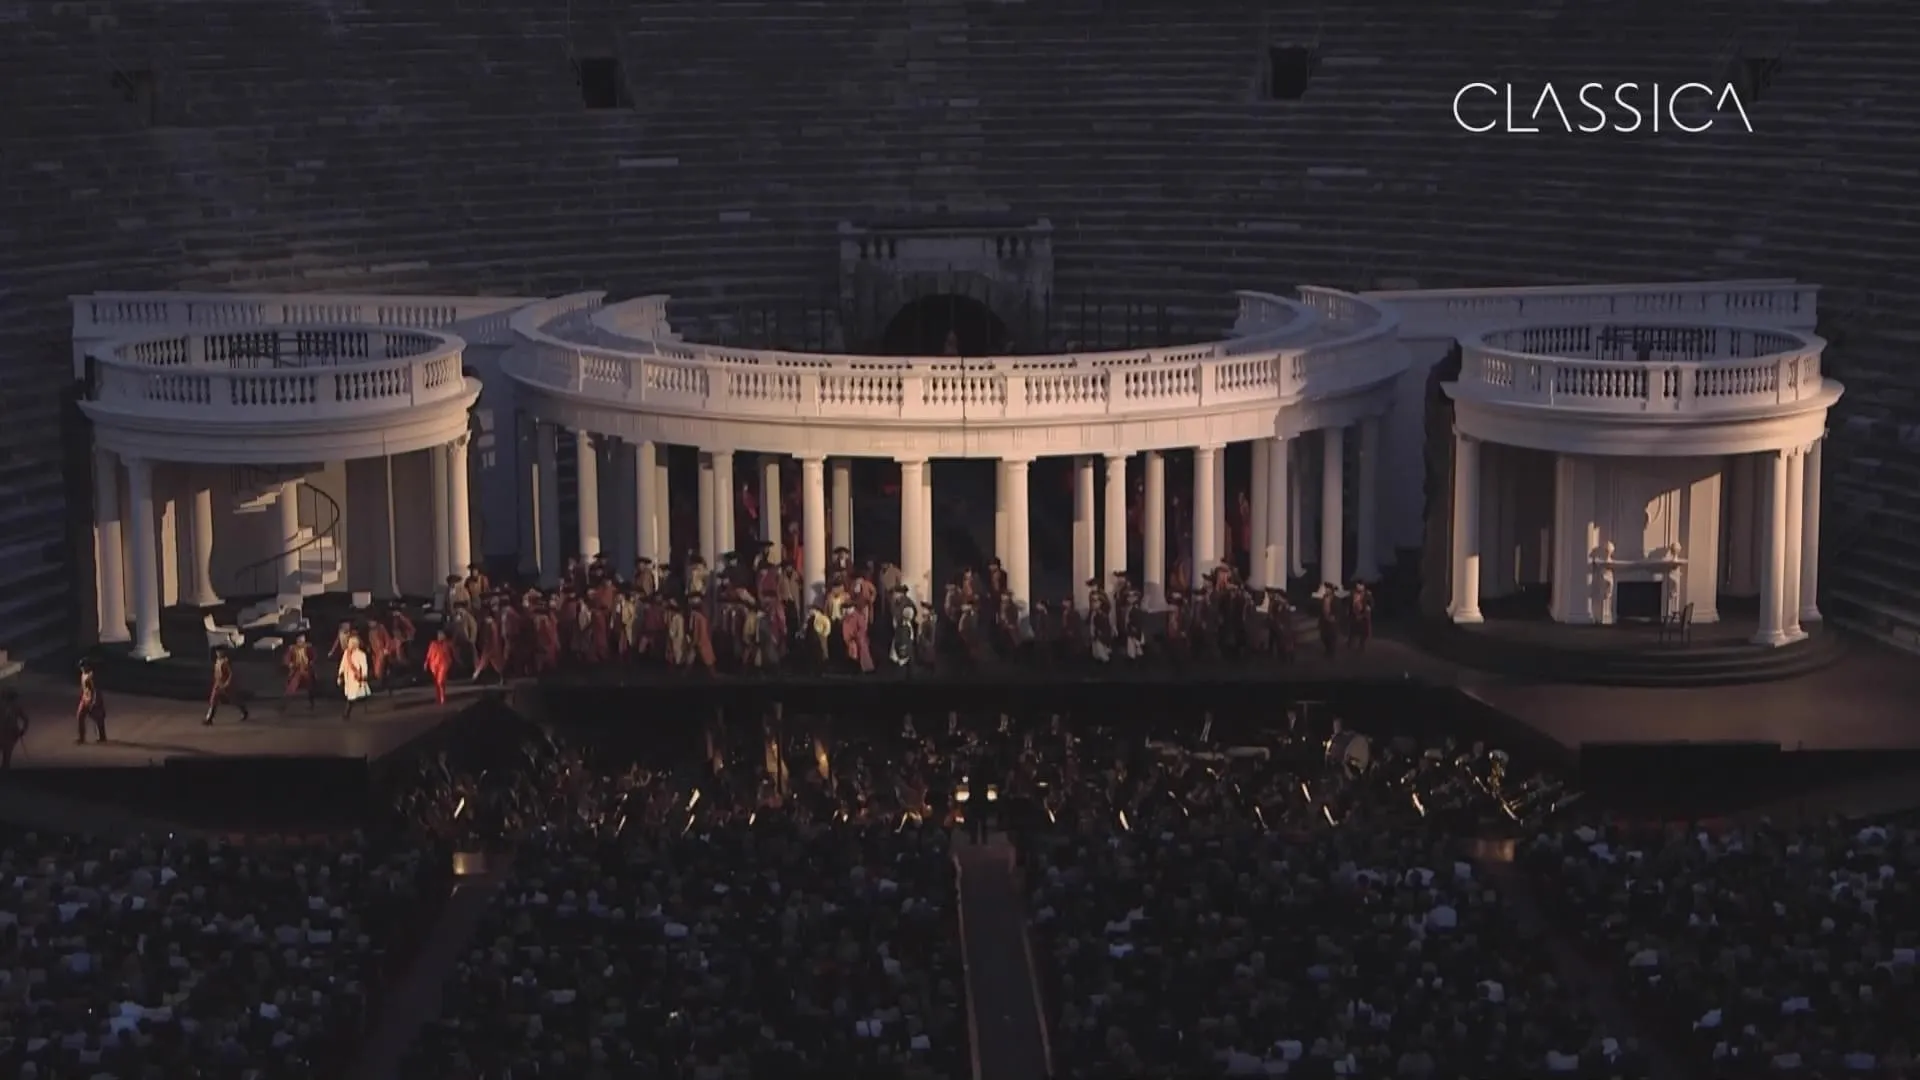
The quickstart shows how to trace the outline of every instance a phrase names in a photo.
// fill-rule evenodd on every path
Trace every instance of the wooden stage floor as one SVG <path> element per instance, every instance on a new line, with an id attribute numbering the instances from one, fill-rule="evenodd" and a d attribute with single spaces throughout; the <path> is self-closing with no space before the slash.
<path id="1" fill-rule="evenodd" d="M 18 690 L 31 721 L 30 733 L 15 755 L 13 767 L 25 769 L 153 766 L 175 756 L 321 756 L 382 758 L 427 732 L 462 709 L 484 690 L 461 687 L 444 708 L 434 705 L 430 690 L 411 689 L 377 697 L 356 711 L 353 721 L 342 722 L 340 700 L 323 698 L 311 711 L 303 700 L 282 711 L 278 699 L 251 701 L 252 719 L 242 725 L 236 711 L 224 707 L 213 726 L 203 726 L 204 705 L 116 692 L 108 697 L 107 743 L 96 743 L 90 730 L 86 745 L 76 745 L 73 718 L 74 692 L 67 680 L 56 682 L 37 676 L 22 676 L 8 683 Z"/>
<path id="2" fill-rule="evenodd" d="M 1704 689 L 1654 689 L 1587 687 L 1532 683 L 1440 662 L 1386 630 L 1364 655 L 1343 654 L 1331 662 L 1303 648 L 1296 665 L 1268 676 L 1273 684 L 1293 677 L 1301 680 L 1411 678 L 1440 686 L 1456 686 L 1571 750 L 1586 742 L 1757 741 L 1778 743 L 1786 750 L 1920 750 L 1920 665 L 1911 657 L 1856 638 L 1838 664 L 1809 676 L 1755 685 Z M 339 720 L 339 702 L 324 699 L 312 713 L 300 702 L 282 713 L 276 698 L 257 701 L 252 722 L 243 725 L 226 709 L 213 728 L 201 725 L 204 708 L 193 703 L 117 694 L 110 698 L 109 744 L 74 745 L 72 720 L 73 694 L 70 681 L 24 676 L 14 680 L 34 724 L 15 762 L 16 769 L 156 765 L 171 756 L 318 755 L 382 758 L 437 726 L 488 689 L 460 686 L 448 708 L 435 707 L 427 690 L 412 689 L 377 698 L 349 724 Z"/>

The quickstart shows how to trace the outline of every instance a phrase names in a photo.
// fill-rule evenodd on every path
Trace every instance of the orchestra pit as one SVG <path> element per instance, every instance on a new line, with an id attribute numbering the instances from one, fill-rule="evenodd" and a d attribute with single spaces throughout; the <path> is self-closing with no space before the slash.
<path id="1" fill-rule="evenodd" d="M 390 3 L 0 4 L 0 56 L 23 101 L 0 125 L 0 915 L 0 1073 L 22 1077 L 975 1078 L 1909 1075 L 1914 1072 L 1920 567 L 1910 136 L 1920 25 L 1897 0 L 1624 6 L 1377 3 L 1358 13 L 1285 0 L 836 0 L 836 4 Z"/>

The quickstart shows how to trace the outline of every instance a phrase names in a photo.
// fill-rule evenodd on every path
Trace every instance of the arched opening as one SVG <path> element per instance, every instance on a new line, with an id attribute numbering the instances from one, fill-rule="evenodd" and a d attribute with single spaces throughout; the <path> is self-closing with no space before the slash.
<path id="1" fill-rule="evenodd" d="M 954 294 L 934 294 L 912 301 L 903 306 L 888 323 L 882 337 L 881 351 L 887 355 L 958 356 L 987 356 L 1010 349 L 1011 336 L 1004 322 L 982 301 Z"/>

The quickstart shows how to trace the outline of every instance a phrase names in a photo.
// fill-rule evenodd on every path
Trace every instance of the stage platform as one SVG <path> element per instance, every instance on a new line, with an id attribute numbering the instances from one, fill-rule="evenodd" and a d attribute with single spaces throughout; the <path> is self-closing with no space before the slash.
<path id="1" fill-rule="evenodd" d="M 445 707 L 435 706 L 430 689 L 409 689 L 376 698 L 358 708 L 352 721 L 341 721 L 341 700 L 324 698 L 310 711 L 303 699 L 283 707 L 279 698 L 258 698 L 250 702 L 253 720 L 241 724 L 236 710 L 223 708 L 214 726 L 204 726 L 205 704 L 113 692 L 108 697 L 107 743 L 96 743 L 90 731 L 86 745 L 76 745 L 74 724 L 75 692 L 70 686 L 39 676 L 25 676 L 14 682 L 33 724 L 27 738 L 14 757 L 14 769 L 133 768 L 156 766 L 173 757 L 326 756 L 377 761 L 429 731 L 491 690 L 461 686 Z"/>
<path id="2" fill-rule="evenodd" d="M 1428 648 L 1425 629 L 1385 626 L 1366 652 L 1326 658 L 1305 638 L 1296 662 L 1103 669 L 1002 665 L 866 675 L 677 677 L 663 672 L 590 672 L 513 685 L 510 697 L 524 712 L 542 719 L 626 724 L 640 738 L 655 718 L 677 726 L 722 712 L 745 723 L 774 702 L 793 713 L 942 715 L 950 709 L 1054 710 L 1123 716 L 1219 709 L 1285 709 L 1291 702 L 1315 700 L 1338 715 L 1345 701 L 1377 717 L 1382 703 L 1403 702 L 1407 726 L 1469 738 L 1504 724 L 1498 743 L 1580 762 L 1583 750 L 1643 743 L 1642 753 L 1687 743 L 1699 761 L 1701 748 L 1765 748 L 1783 758 L 1769 773 L 1822 754 L 1852 770 L 1885 771 L 1920 753 L 1920 667 L 1911 656 L 1828 631 L 1815 637 L 1826 652 L 1817 670 L 1747 686 L 1613 687 L 1556 683 L 1553 670 L 1535 671 L 1508 662 L 1502 671 L 1478 670 Z M 111 691 L 110 744 L 73 745 L 71 678 L 31 676 L 20 682 L 35 726 L 14 765 L 23 772 L 109 775 L 129 768 L 282 758 L 360 762 L 360 770 L 431 733 L 463 706 L 483 698 L 506 699 L 498 687 L 462 685 L 449 709 L 435 708 L 425 688 L 377 698 L 364 716 L 342 724 L 336 699 L 309 713 L 303 700 L 282 711 L 272 669 L 253 663 L 255 721 L 242 726 L 228 713 L 211 729 L 200 724 L 204 700 L 176 701 Z M 1510 620 L 1459 633 L 1504 647 L 1544 636 L 1538 623 Z M 1558 649 L 1568 656 L 1606 654 L 1610 628 L 1563 628 Z M 1752 630 L 1734 618 L 1698 631 L 1692 647 L 1707 652 L 1740 648 L 1732 639 Z"/>
<path id="3" fill-rule="evenodd" d="M 1541 616 L 1501 616 L 1489 611 L 1484 624 L 1461 626 L 1443 622 L 1422 624 L 1416 640 L 1435 656 L 1484 671 L 1542 682 L 1575 685 L 1648 687 L 1665 689 L 1721 687 L 1794 679 L 1820 671 L 1840 660 L 1846 649 L 1847 639 L 1815 623 L 1804 640 L 1775 648 L 1750 643 L 1758 628 L 1756 615 L 1724 612 L 1720 621 L 1692 627 L 1685 637 L 1650 624 L 1579 626 L 1558 623 Z"/>

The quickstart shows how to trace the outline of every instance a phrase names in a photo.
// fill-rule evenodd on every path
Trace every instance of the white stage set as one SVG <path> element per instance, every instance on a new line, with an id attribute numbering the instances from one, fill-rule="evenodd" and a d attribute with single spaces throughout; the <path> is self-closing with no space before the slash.
<path id="1" fill-rule="evenodd" d="M 917 596 L 933 595 L 933 460 L 994 459 L 999 480 L 994 543 L 1018 602 L 1031 598 L 1029 464 L 1044 457 L 1074 459 L 1073 582 L 1136 568 L 1150 600 L 1163 595 L 1170 562 L 1166 467 L 1173 451 L 1193 467 L 1192 548 L 1219 553 L 1227 533 L 1226 446 L 1251 443 L 1251 580 L 1276 586 L 1316 565 L 1319 580 L 1373 579 L 1395 551 L 1421 545 L 1430 368 L 1460 344 L 1454 496 L 1454 619 L 1478 621 L 1481 600 L 1549 582 L 1555 619 L 1600 624 L 1643 602 L 1710 622 L 1719 594 L 1761 593 L 1763 639 L 1784 644 L 1816 613 L 1820 438 L 1840 386 L 1821 377 L 1815 286 L 1769 281 L 1351 293 L 1303 286 L 1293 298 L 1245 291 L 1227 338 L 1178 348 L 973 358 L 846 356 L 709 346 L 682 340 L 660 295 L 607 305 L 599 292 L 549 298 L 103 293 L 74 298 L 74 356 L 94 430 L 98 638 L 157 658 L 161 607 L 257 599 L 242 621 L 261 621 L 317 592 L 424 597 L 449 572 L 485 557 L 516 561 L 552 584 L 568 554 L 666 558 L 670 485 L 692 484 L 699 550 L 711 561 L 730 545 L 743 470 L 777 492 L 782 469 L 798 469 L 802 493 L 802 577 L 817 588 L 830 546 L 853 543 L 852 459 L 898 463 L 901 568 Z M 1128 551 L 1126 462 L 1138 456 L 1145 492 L 1141 550 Z M 670 478 L 665 450 L 697 450 L 698 471 Z M 760 498 L 767 539 L 781 539 L 778 496 Z M 563 535 L 563 486 L 572 492 L 572 529 Z M 561 439 L 576 463 L 563 478 Z"/>

